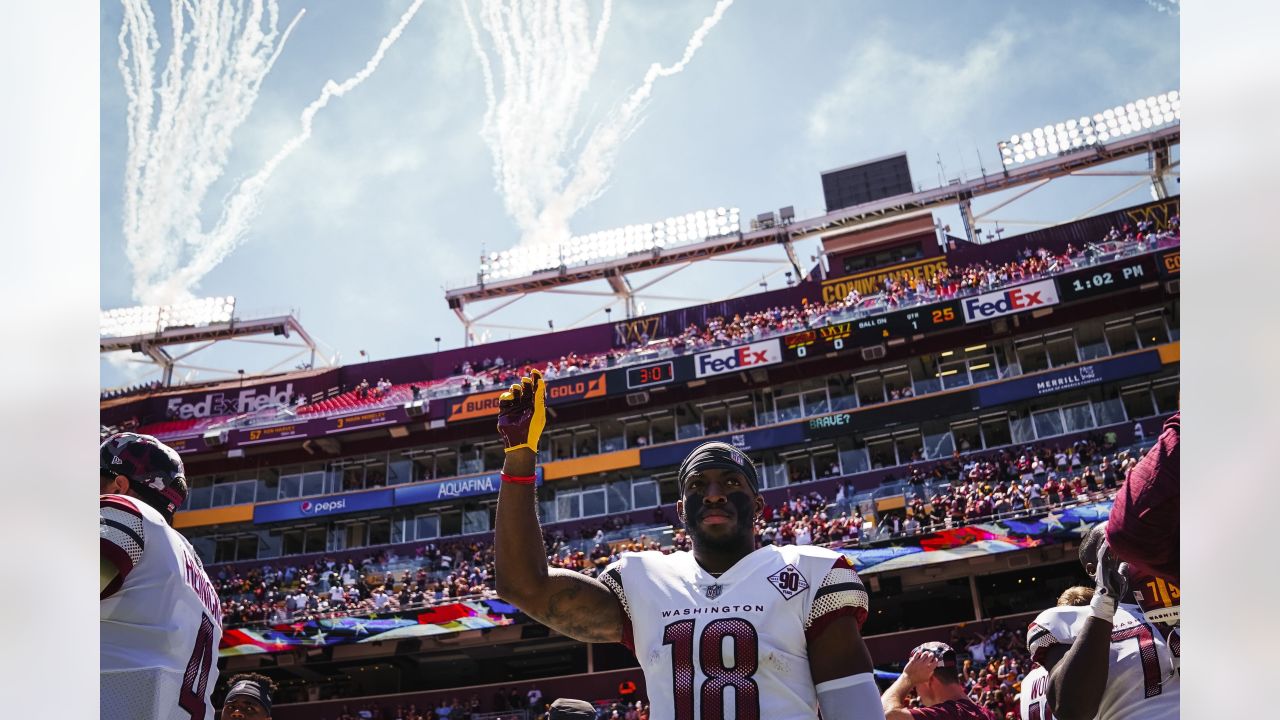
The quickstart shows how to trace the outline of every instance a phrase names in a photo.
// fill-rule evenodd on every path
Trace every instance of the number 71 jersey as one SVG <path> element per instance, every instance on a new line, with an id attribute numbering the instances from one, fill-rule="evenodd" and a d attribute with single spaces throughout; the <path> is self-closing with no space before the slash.
<path id="1" fill-rule="evenodd" d="M 1160 630 L 1148 622 L 1139 605 L 1119 604 L 1113 620 L 1107 681 L 1096 720 L 1176 720 L 1179 716 L 1179 680 L 1180 646 L 1178 630 L 1173 630 L 1167 640 Z M 1028 627 L 1027 646 L 1034 660 L 1040 661 L 1049 648 L 1056 644 L 1071 645 L 1082 632 L 1091 612 L 1088 606 L 1060 606 L 1043 611 Z M 1024 678 L 1024 693 L 1028 686 Z"/>
<path id="2" fill-rule="evenodd" d="M 652 551 L 624 554 L 599 578 L 617 597 L 624 611 L 624 643 L 635 653 L 645 675 L 652 720 L 761 720 L 817 719 L 817 700 L 808 660 L 808 640 L 840 615 L 852 615 L 861 626 L 867 615 L 868 595 L 848 560 L 836 551 L 808 546 L 767 546 L 756 549 L 717 578 L 703 570 L 690 552 L 663 553 Z"/>

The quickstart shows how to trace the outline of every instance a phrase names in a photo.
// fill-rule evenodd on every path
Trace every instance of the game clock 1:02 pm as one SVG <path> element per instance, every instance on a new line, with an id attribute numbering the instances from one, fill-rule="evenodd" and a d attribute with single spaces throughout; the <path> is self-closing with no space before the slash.
<path id="1" fill-rule="evenodd" d="M 1118 290 L 1134 287 L 1159 280 L 1157 270 L 1151 256 L 1146 256 L 1127 261 L 1098 266 L 1060 277 L 1058 281 L 1059 296 L 1064 301 L 1080 299 L 1099 295 Z"/>
<path id="2" fill-rule="evenodd" d="M 636 389 L 669 383 L 674 381 L 674 362 L 669 360 L 651 364 L 627 369 L 627 383 L 628 389 Z"/>

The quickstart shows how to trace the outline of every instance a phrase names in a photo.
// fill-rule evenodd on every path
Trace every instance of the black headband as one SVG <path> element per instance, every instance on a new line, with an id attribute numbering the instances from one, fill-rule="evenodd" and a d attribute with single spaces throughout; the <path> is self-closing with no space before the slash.
<path id="1" fill-rule="evenodd" d="M 272 708 L 270 692 L 258 682 L 250 679 L 245 679 L 236 683 L 227 693 L 225 702 L 229 702 L 235 697 L 248 697 L 259 703 L 269 714 Z"/>
<path id="2" fill-rule="evenodd" d="M 757 471 L 749 457 L 739 449 L 723 442 L 714 441 L 705 443 L 697 447 L 686 458 L 679 469 L 679 482 L 681 494 L 690 475 L 694 472 L 709 468 L 715 468 L 740 471 L 746 478 L 753 492 L 758 492 L 759 485 Z"/>

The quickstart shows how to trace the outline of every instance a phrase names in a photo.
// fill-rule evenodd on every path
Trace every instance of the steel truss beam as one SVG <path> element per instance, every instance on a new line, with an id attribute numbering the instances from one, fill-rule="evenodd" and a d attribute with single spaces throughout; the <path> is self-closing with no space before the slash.
<path id="1" fill-rule="evenodd" d="M 1107 144 L 1086 147 L 971 180 L 837 210 L 818 217 L 710 239 L 698 243 L 610 260 L 585 266 L 546 270 L 528 276 L 446 290 L 446 300 L 464 325 L 468 344 L 478 320 L 532 293 L 547 292 L 617 297 L 603 307 L 609 307 L 620 301 L 626 304 L 628 318 L 637 314 L 636 299 L 640 289 L 629 286 L 628 274 L 675 265 L 685 267 L 706 260 L 788 264 L 800 279 L 805 275 L 792 245 L 797 240 L 826 237 L 925 214 L 943 206 L 959 206 L 969 240 L 975 241 L 977 220 L 992 220 L 989 215 L 1060 177 L 1127 176 L 1144 178 L 1140 183 L 1092 208 L 1087 214 L 1150 181 L 1158 197 L 1168 196 L 1163 180 L 1179 166 L 1170 160 L 1170 149 L 1180 143 L 1180 122 L 1146 132 L 1121 138 Z M 776 261 L 752 258 L 731 258 L 725 256 L 772 245 L 783 245 L 787 258 Z M 1150 159 L 1149 170 L 1139 172 L 1102 170 L 1103 166 L 1145 153 Z M 975 215 L 971 204 L 975 198 L 1026 186 L 1030 187 Z M 511 299 L 475 318 L 466 315 L 468 305 L 503 298 Z M 612 292 L 565 290 L 566 286 L 605 279 Z M 999 220 L 1000 224 L 1048 227 L 1052 222 Z M 585 322 L 601 307 L 569 327 Z M 749 290 L 754 281 L 738 292 Z"/>
<path id="2" fill-rule="evenodd" d="M 100 353 L 131 351 L 136 355 L 127 358 L 132 362 L 153 364 L 165 386 L 173 385 L 175 370 L 186 370 L 210 373 L 221 376 L 213 379 L 230 379 L 241 375 L 241 369 L 210 367 L 191 363 L 186 360 L 221 343 L 236 342 L 295 349 L 288 357 L 255 374 L 273 372 L 282 365 L 308 354 L 310 366 L 328 367 L 331 362 L 321 354 L 317 355 L 317 343 L 293 314 L 245 320 L 241 319 L 199 327 L 169 328 L 157 333 L 100 339 Z M 291 341 L 264 339 L 259 336 L 297 338 Z M 173 355 L 170 350 L 179 350 Z M 147 359 L 138 358 L 143 354 Z"/>

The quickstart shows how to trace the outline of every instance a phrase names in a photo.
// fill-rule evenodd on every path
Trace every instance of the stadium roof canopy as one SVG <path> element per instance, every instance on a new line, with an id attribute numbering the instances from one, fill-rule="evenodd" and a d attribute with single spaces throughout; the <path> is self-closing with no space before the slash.
<path id="1" fill-rule="evenodd" d="M 1149 182 L 1157 199 L 1167 197 L 1166 179 L 1179 165 L 1171 160 L 1170 149 L 1180 143 L 1180 121 L 1169 125 L 1062 152 L 1056 155 L 968 180 L 953 179 L 946 186 L 890 197 L 834 211 L 805 220 L 793 220 L 784 212 L 780 223 L 767 212 L 750 232 L 738 232 L 672 248 L 662 248 L 595 263 L 534 272 L 528 275 L 446 290 L 445 299 L 465 328 L 468 343 L 484 319 L 530 295 L 545 292 L 593 296 L 614 296 L 625 303 L 628 318 L 636 314 L 636 298 L 646 289 L 695 263 L 766 246 L 782 245 L 787 259 L 799 278 L 805 275 L 791 243 L 805 238 L 824 237 L 929 213 L 936 208 L 958 205 L 967 239 L 977 243 L 976 222 L 1061 177 L 1128 176 L 1138 178 L 1132 185 L 1072 218 L 1084 217 Z M 973 198 L 1019 188 L 1023 190 L 976 215 L 971 206 Z M 1108 170 L 1104 166 L 1144 154 L 1150 157 L 1147 170 Z M 628 280 L 628 274 L 662 268 L 669 269 L 637 287 Z M 569 288 L 569 286 L 599 280 L 607 281 L 611 292 Z M 472 305 L 488 301 L 495 303 L 469 315 Z"/>

